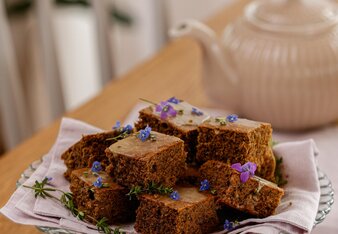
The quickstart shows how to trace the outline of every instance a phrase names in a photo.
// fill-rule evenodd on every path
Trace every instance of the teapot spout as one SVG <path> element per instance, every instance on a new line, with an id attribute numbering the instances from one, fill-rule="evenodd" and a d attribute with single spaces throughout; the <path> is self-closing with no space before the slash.
<path id="1" fill-rule="evenodd" d="M 172 38 L 177 38 L 186 36 L 191 37 L 197 40 L 200 44 L 203 50 L 203 59 L 205 70 L 209 70 L 209 72 L 205 75 L 210 75 L 208 73 L 217 74 L 222 74 L 225 79 L 223 77 L 223 82 L 227 81 L 228 85 L 235 86 L 238 81 L 237 75 L 232 66 L 230 65 L 231 63 L 228 53 L 223 53 L 225 52 L 222 48 L 221 44 L 216 36 L 215 32 L 210 28 L 204 24 L 196 20 L 189 19 L 182 22 L 175 27 L 169 30 L 169 36 Z"/>

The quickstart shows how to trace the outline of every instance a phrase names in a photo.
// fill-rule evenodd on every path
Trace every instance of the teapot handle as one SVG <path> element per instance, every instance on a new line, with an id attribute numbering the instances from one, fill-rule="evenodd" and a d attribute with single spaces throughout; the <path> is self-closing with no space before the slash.
<path id="1" fill-rule="evenodd" d="M 221 44 L 218 39 L 214 31 L 210 28 L 204 24 L 196 20 L 192 19 L 189 19 L 182 22 L 175 27 L 169 30 L 169 36 L 172 38 L 177 38 L 185 36 L 189 36 L 197 40 L 205 51 L 210 60 L 211 58 L 213 63 L 217 64 L 221 70 L 226 76 L 230 82 L 234 85 L 238 83 L 238 78 L 236 73 L 230 64 L 229 59 L 229 55 L 223 52 Z"/>

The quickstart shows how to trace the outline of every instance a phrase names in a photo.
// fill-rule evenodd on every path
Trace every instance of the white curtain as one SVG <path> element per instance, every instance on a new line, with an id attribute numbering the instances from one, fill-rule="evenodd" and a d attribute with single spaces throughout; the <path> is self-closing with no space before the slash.
<path id="1" fill-rule="evenodd" d="M 18 65 L 15 54 L 13 42 L 3 2 L 2 0 L 0 3 L 0 67 L 0 115 L 1 125 L 2 144 L 8 147 L 12 147 L 25 137 L 31 133 L 30 118 L 28 111 L 27 104 L 24 96 L 23 87 L 18 69 Z"/>
<path id="2" fill-rule="evenodd" d="M 49 16 L 52 0 L 36 1 L 33 9 L 23 14 L 15 14 L 8 17 L 5 8 L 4 0 L 0 0 L 0 65 L 1 89 L 0 112 L 2 143 L 5 149 L 10 149 L 37 130 L 45 125 L 63 113 L 63 99 L 59 79 L 52 30 L 50 26 Z"/>

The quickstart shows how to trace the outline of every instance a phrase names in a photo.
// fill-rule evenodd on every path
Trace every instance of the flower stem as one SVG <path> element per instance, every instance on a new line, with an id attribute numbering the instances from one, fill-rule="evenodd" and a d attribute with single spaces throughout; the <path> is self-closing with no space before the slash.
<path id="1" fill-rule="evenodd" d="M 140 100 L 154 105 L 156 106 L 158 104 L 156 103 L 143 98 L 139 98 Z"/>

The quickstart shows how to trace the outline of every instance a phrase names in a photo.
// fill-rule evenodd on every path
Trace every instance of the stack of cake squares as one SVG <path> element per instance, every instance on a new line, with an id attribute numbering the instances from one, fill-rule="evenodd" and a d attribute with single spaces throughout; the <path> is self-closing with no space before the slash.
<path id="1" fill-rule="evenodd" d="M 140 111 L 138 120 L 135 124 L 135 129 L 117 126 L 110 132 L 85 136 L 62 155 L 67 167 L 65 175 L 70 181 L 75 203 L 79 207 L 97 218 L 106 217 L 111 225 L 135 220 L 135 230 L 140 233 L 208 233 L 217 230 L 224 221 L 219 211 L 227 208 L 237 210 L 256 217 L 265 217 L 273 214 L 285 191 L 273 183 L 276 163 L 270 144 L 272 136 L 272 129 L 270 124 L 239 118 L 235 115 L 223 116 L 211 116 L 186 102 L 173 97 L 157 104 L 152 104 Z M 100 170 L 93 170 L 94 164 L 99 165 Z M 137 196 L 130 199 L 131 192 L 135 192 Z M 159 192 L 148 189 L 152 186 L 157 188 Z M 101 186 L 95 186 L 99 177 Z"/>

